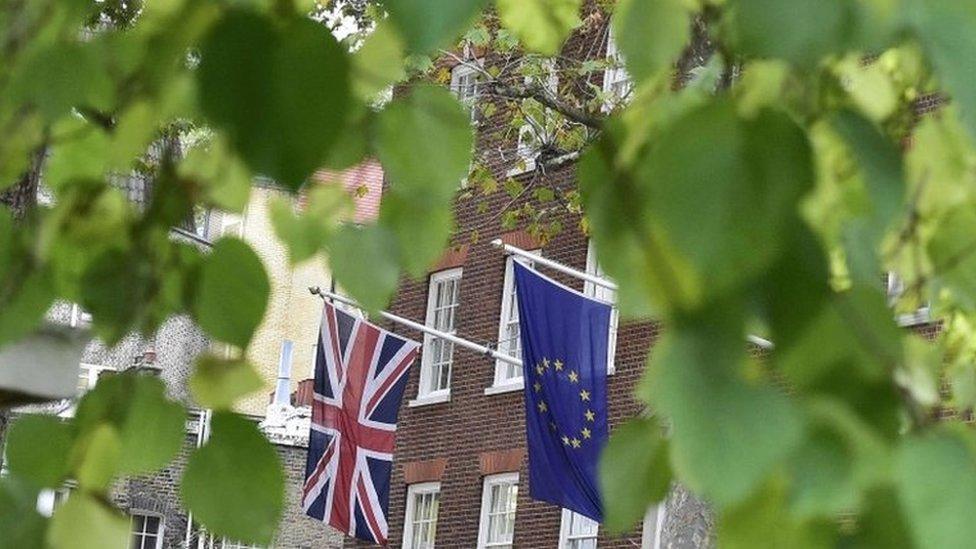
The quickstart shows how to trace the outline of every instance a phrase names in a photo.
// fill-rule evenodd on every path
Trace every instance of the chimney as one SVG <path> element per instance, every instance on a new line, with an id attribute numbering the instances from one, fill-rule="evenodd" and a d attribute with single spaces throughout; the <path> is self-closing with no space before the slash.
<path id="1" fill-rule="evenodd" d="M 285 406 L 290 405 L 290 390 L 291 370 L 293 347 L 293 342 L 287 339 L 282 342 L 276 387 L 275 391 L 273 404 L 279 406 Z"/>

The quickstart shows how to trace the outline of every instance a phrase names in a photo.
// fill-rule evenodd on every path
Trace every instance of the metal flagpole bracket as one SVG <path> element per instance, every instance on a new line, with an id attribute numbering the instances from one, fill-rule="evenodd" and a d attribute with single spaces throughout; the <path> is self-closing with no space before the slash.
<path id="1" fill-rule="evenodd" d="M 529 251 L 504 243 L 500 238 L 490 241 L 492 245 L 505 253 L 525 258 L 530 260 L 537 264 L 544 265 L 555 270 L 608 289 L 616 291 L 618 288 L 617 284 L 610 280 L 593 274 L 581 271 Z M 774 346 L 773 342 L 756 335 L 748 334 L 746 340 L 765 350 L 772 350 Z"/>
<path id="2" fill-rule="evenodd" d="M 523 257 L 537 263 L 572 276 L 592 283 L 599 286 L 615 291 L 618 287 L 616 283 L 605 278 L 570 267 L 542 256 L 505 243 L 500 239 L 495 239 L 490 243 L 495 247 L 500 249 L 507 254 Z"/>
<path id="3" fill-rule="evenodd" d="M 492 358 L 521 367 L 523 361 L 500 352 L 489 346 L 481 345 L 451 333 L 441 331 L 412 320 L 392 314 L 386 311 L 380 311 L 379 314 L 384 318 L 407 327 L 451 342 L 460 346 Z M 356 307 L 362 308 L 357 302 L 345 296 L 331 292 L 322 290 L 318 287 L 308 287 L 311 295 L 317 295 L 324 300 L 328 299 Z"/>

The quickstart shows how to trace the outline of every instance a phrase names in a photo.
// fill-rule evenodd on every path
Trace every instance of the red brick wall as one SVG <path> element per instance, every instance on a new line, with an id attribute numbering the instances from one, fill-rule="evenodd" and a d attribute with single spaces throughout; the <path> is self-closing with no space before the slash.
<path id="1" fill-rule="evenodd" d="M 432 469 L 440 477 L 441 487 L 436 542 L 439 547 L 468 548 L 477 544 L 482 493 L 483 471 L 509 467 L 511 462 L 518 464 L 520 483 L 514 540 L 518 548 L 557 548 L 561 516 L 559 507 L 529 499 L 527 460 L 521 456 L 525 446 L 523 397 L 521 391 L 488 396 L 483 393 L 494 381 L 495 360 L 455 347 L 449 402 L 410 408 L 406 402 L 417 396 L 420 360 L 413 366 L 400 415 L 388 516 L 391 546 L 401 546 L 408 477 L 431 480 Z M 475 197 L 461 198 L 454 205 L 458 228 L 451 245 L 464 247 L 464 253 L 452 253 L 443 265 L 463 267 L 456 324 L 459 335 L 480 343 L 497 341 L 506 257 L 489 242 L 511 231 L 502 229 L 498 214 L 512 199 L 502 191 L 482 198 L 475 188 Z M 616 373 L 610 377 L 608 387 L 611 428 L 638 413 L 642 406 L 630 396 L 642 374 L 648 349 L 657 336 L 658 326 L 650 324 L 624 324 L 620 327 L 615 362 Z M 580 229 L 580 217 L 563 209 L 559 216 L 565 229 L 543 248 L 544 256 L 584 270 L 589 242 Z M 426 312 L 428 280 L 403 280 L 391 308 L 393 313 L 423 322 Z M 589 17 L 586 24 L 567 44 L 562 55 L 602 57 L 605 46 L 605 18 Z M 493 118 L 478 120 L 476 146 L 478 151 L 503 149 L 514 150 L 515 144 L 500 142 L 506 116 L 501 108 Z M 575 188 L 575 164 L 570 162 L 544 173 L 531 172 L 516 176 L 524 185 L 544 185 L 564 189 Z M 640 527 L 629 534 L 611 539 L 601 532 L 599 547 L 634 547 L 640 544 Z M 492 172 L 500 182 L 515 164 L 491 161 Z M 548 270 L 549 275 L 572 287 L 582 290 L 583 282 Z M 422 342 L 422 333 L 395 327 L 397 332 Z M 480 201 L 488 201 L 488 208 L 478 208 Z M 357 542 L 347 539 L 347 546 L 360 546 Z M 529 198 L 514 201 L 517 208 Z"/>

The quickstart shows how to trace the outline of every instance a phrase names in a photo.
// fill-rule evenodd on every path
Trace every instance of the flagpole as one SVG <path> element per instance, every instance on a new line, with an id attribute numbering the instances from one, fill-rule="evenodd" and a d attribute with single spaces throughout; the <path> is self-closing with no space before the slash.
<path id="1" fill-rule="evenodd" d="M 596 275 L 579 270 L 512 245 L 506 244 L 500 239 L 494 239 L 491 244 L 505 253 L 522 257 L 555 270 L 608 289 L 616 291 L 618 288 L 617 284 L 610 280 Z M 771 350 L 775 347 L 771 341 L 753 334 L 747 334 L 746 340 L 765 350 Z"/>
<path id="2" fill-rule="evenodd" d="M 521 367 L 522 361 L 484 345 L 478 344 L 450 333 L 439 330 L 400 316 L 395 315 L 386 311 L 379 311 L 380 316 L 389 320 L 405 326 L 451 342 L 462 347 L 513 365 Z M 349 298 L 333 292 L 323 290 L 318 287 L 308 287 L 310 293 L 319 296 L 323 299 L 332 299 L 358 308 L 362 308 L 358 303 Z"/>
<path id="3" fill-rule="evenodd" d="M 496 239 L 491 242 L 492 245 L 506 253 L 523 257 L 529 259 L 534 262 L 583 280 L 587 281 L 599 286 L 615 291 L 619 288 L 616 283 L 608 279 L 593 274 L 578 270 L 542 256 L 505 243 L 500 239 Z"/>

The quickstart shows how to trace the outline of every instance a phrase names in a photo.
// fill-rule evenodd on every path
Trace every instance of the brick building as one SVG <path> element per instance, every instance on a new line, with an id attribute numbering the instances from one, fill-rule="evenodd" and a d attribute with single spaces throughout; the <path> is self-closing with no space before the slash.
<path id="1" fill-rule="evenodd" d="M 643 523 L 626 535 L 611 538 L 586 518 L 528 497 L 528 486 L 521 371 L 505 363 L 397 326 L 397 332 L 425 343 L 421 357 L 412 370 L 400 415 L 388 518 L 391 546 L 571 548 L 594 547 L 701 547 L 711 545 L 711 517 L 707 506 L 676 485 L 662 507 L 649 509 Z M 555 215 L 564 229 L 548 242 L 540 242 L 524 229 L 502 230 L 498 213 L 536 200 L 527 192 L 514 199 L 501 192 L 473 200 L 460 194 L 453 208 L 458 225 L 450 249 L 424 280 L 403 280 L 390 308 L 393 313 L 459 334 L 475 342 L 495 342 L 500 351 L 520 358 L 517 315 L 511 270 L 511 260 L 490 243 L 494 238 L 583 271 L 600 274 L 593 251 L 580 226 L 580 215 L 563 208 Z M 575 156 L 546 163 L 547 145 L 497 131 L 508 123 L 504 109 L 489 110 L 490 118 L 475 108 L 476 158 L 493 157 L 488 166 L 496 180 L 516 179 L 524 188 L 576 189 Z M 658 338 L 659 326 L 653 322 L 622 323 L 614 328 L 616 341 L 608 383 L 610 428 L 642 412 L 642 405 L 631 396 L 644 368 L 648 350 Z M 605 17 L 589 17 L 564 46 L 563 55 L 597 60 L 614 54 Z M 498 100 L 480 93 L 477 72 L 470 69 L 470 62 L 490 66 L 494 60 L 477 59 L 478 52 L 466 51 L 457 55 L 463 62 L 443 60 L 441 66 L 451 72 L 451 88 L 469 105 Z M 571 287 L 602 299 L 614 300 L 612 292 L 542 267 L 542 271 Z M 611 93 L 629 89 L 625 73 L 611 65 L 602 77 L 604 89 Z M 347 539 L 347 546 L 359 546 L 359 542 Z"/>
<path id="2" fill-rule="evenodd" d="M 325 549 L 342 546 L 341 535 L 320 522 L 306 516 L 299 503 L 304 478 L 310 410 L 295 390 L 310 386 L 299 382 L 311 376 L 310 361 L 321 305 L 307 290 L 308 286 L 330 284 L 326 260 L 320 257 L 292 269 L 284 246 L 275 236 L 268 217 L 269 202 L 287 194 L 260 183 L 255 187 L 243 216 L 212 212 L 196 227 L 174 228 L 170 237 L 195 246 L 206 254 L 214 240 L 228 234 L 244 238 L 256 249 L 268 272 L 272 288 L 268 311 L 247 355 L 256 364 L 268 387 L 242 404 L 242 411 L 260 426 L 280 455 L 286 478 L 285 510 L 272 546 L 284 549 Z M 178 455 L 166 467 L 152 474 L 118 480 L 111 490 L 111 500 L 120 511 L 130 516 L 133 535 L 141 547 L 230 549 L 253 547 L 209 535 L 182 505 L 179 486 L 190 454 L 206 441 L 209 415 L 194 404 L 187 383 L 197 357 L 206 352 L 221 352 L 189 317 L 179 316 L 167 320 L 156 334 L 146 337 L 132 334 L 110 349 L 95 338 L 85 345 L 78 366 L 78 397 L 94 387 L 102 375 L 138 368 L 148 375 L 157 375 L 164 381 L 168 396 L 189 407 L 185 441 Z M 377 163 L 370 162 L 338 174 L 318 173 L 317 181 L 336 180 L 356 196 L 353 222 L 364 222 L 376 216 L 383 174 Z M 61 302 L 48 312 L 48 322 L 85 332 L 91 317 L 77 305 Z M 12 423 L 25 414 L 41 413 L 72 417 L 77 398 L 19 408 L 9 417 Z M 139 207 L 145 204 L 153 181 L 135 176 L 115 180 L 121 192 Z M 71 496 L 71 482 L 58 490 L 42 490 L 37 509 L 50 515 L 61 501 Z M 39 207 L 45 207 L 51 200 L 41 185 L 37 190 Z M 285 401 L 273 402 L 270 391 L 277 383 Z M 292 346 L 291 360 L 284 365 L 282 348 Z M 0 417 L 0 447 L 3 441 L 7 417 Z M 6 472 L 0 451 L 0 476 Z M 294 205 L 301 208 L 301 196 Z"/>

